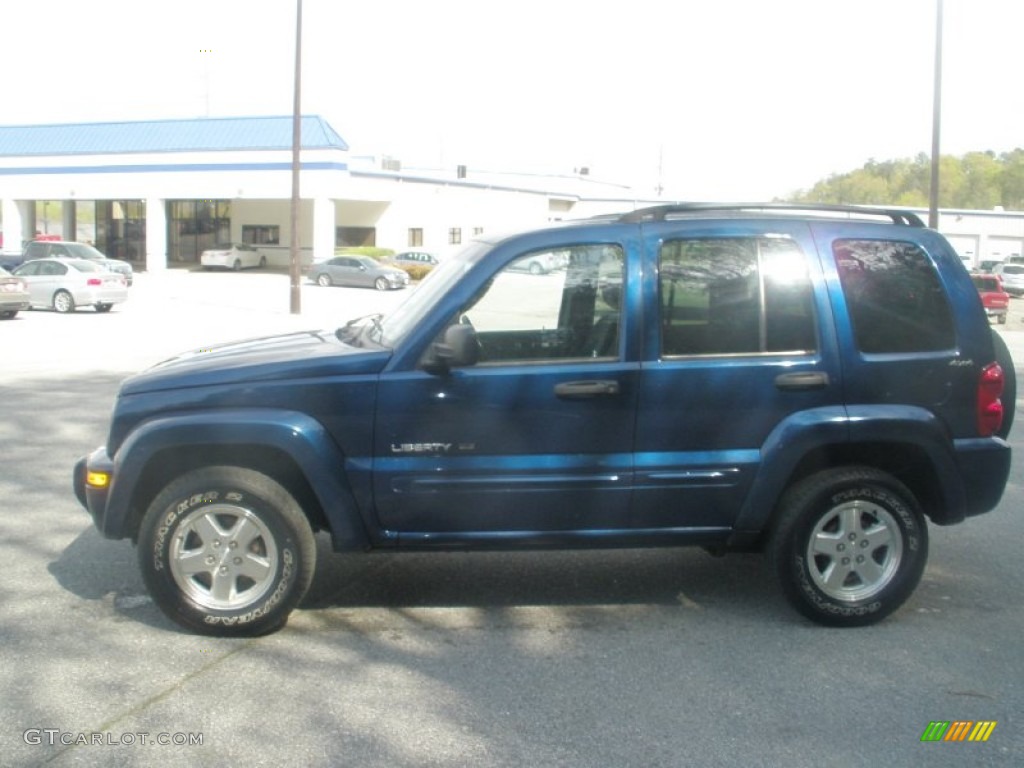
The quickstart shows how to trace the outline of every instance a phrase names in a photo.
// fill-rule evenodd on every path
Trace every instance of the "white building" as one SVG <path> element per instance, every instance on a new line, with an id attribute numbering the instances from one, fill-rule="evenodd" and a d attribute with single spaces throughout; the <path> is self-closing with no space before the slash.
<path id="1" fill-rule="evenodd" d="M 196 262 L 201 251 L 219 242 L 237 241 L 257 244 L 271 265 L 286 265 L 291 243 L 292 117 L 265 117 L 0 127 L 0 217 L 6 250 L 15 250 L 38 233 L 58 234 L 67 239 L 90 240 L 111 257 L 129 259 L 148 271 Z M 299 243 L 306 258 L 330 256 L 337 245 L 420 246 L 439 249 L 460 243 L 485 230 L 534 225 L 554 219 L 635 208 L 628 188 L 596 182 L 583 173 L 562 177 L 488 173 L 462 167 L 430 172 L 402 169 L 396 161 L 351 157 L 345 141 L 320 117 L 307 116 L 302 119 Z"/>
<path id="2" fill-rule="evenodd" d="M 153 271 L 197 262 L 201 251 L 219 242 L 236 241 L 257 244 L 271 265 L 286 266 L 292 240 L 290 225 L 292 122 L 291 116 L 0 127 L 0 222 L 5 250 L 17 250 L 38 232 L 93 242 L 110 257 L 130 259 L 139 268 Z M 596 181 L 583 170 L 562 177 L 490 172 L 464 167 L 429 171 L 404 168 L 395 160 L 352 157 L 344 140 L 321 118 L 307 115 L 302 120 L 299 244 L 305 258 L 324 258 L 340 245 L 375 245 L 396 249 L 412 246 L 440 249 L 466 241 L 479 232 L 540 225 L 549 221 L 622 211 L 666 201 L 621 186 Z M 1024 213 L 942 211 L 939 226 L 970 265 L 1024 254 Z"/>

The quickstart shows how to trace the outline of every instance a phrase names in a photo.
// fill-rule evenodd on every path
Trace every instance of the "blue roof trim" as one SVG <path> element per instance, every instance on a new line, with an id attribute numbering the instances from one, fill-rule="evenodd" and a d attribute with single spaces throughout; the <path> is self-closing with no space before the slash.
<path id="1" fill-rule="evenodd" d="M 268 117 L 249 117 L 53 125 L 0 126 L 0 156 L 14 157 L 245 150 L 290 150 L 292 146 L 292 116 L 272 116 Z M 301 120 L 302 149 L 333 149 L 348 151 L 348 145 L 322 117 L 304 115 Z"/>
<path id="2" fill-rule="evenodd" d="M 177 164 L 119 165 L 56 167 L 0 168 L 0 176 L 33 175 L 43 175 L 109 173 L 189 172 L 218 171 L 236 171 L 291 170 L 292 166 L 290 162 L 273 162 L 269 163 L 199 163 Z M 319 161 L 301 163 L 301 170 L 334 170 L 347 171 L 349 166 L 345 163 Z"/>

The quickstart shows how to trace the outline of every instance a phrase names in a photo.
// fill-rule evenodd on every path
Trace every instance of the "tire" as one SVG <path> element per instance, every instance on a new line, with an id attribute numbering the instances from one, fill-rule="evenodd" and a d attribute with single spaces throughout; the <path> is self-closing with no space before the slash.
<path id="1" fill-rule="evenodd" d="M 259 258 L 258 268 L 263 269 L 266 267 L 267 262 L 266 257 L 261 255 L 260 260 Z"/>
<path id="2" fill-rule="evenodd" d="M 54 294 L 52 302 L 54 310 L 59 313 L 73 313 L 75 310 L 75 303 L 71 294 L 67 291 L 63 290 L 59 290 Z"/>
<path id="3" fill-rule="evenodd" d="M 95 311 L 99 313 L 105 313 L 110 311 L 113 305 L 114 304 L 108 303 L 99 303 L 94 306 Z"/>
<path id="4" fill-rule="evenodd" d="M 927 527 L 915 497 L 902 483 L 886 473 L 867 467 L 842 467 L 823 471 L 804 479 L 787 491 L 781 500 L 777 524 L 769 544 L 769 556 L 786 598 L 799 613 L 821 625 L 846 627 L 874 624 L 900 607 L 912 593 L 919 582 L 927 560 L 928 544 Z"/>
<path id="5" fill-rule="evenodd" d="M 241 271 L 242 266 L 240 260 L 236 259 L 233 264 L 232 266 L 232 270 L 238 272 L 236 271 Z"/>
<path id="6" fill-rule="evenodd" d="M 1007 320 L 1007 316 L 1004 312 L 1004 314 L 1000 314 L 997 319 L 998 324 L 1003 325 L 1001 324 L 1006 324 Z"/>
<path id="7" fill-rule="evenodd" d="M 280 629 L 311 584 L 315 563 L 315 545 L 311 528 L 296 500 L 277 482 L 262 473 L 238 467 L 216 466 L 190 471 L 168 484 L 149 505 L 139 532 L 138 555 L 143 578 L 156 604 L 171 620 L 196 633 L 223 636 L 258 636 Z"/>
<path id="8" fill-rule="evenodd" d="M 324 287 L 330 287 L 333 283 L 331 277 L 325 273 L 321 273 L 316 278 L 316 282 L 319 286 Z"/>
<path id="9" fill-rule="evenodd" d="M 388 281 L 384 277 L 380 277 L 375 280 L 374 287 L 379 291 L 386 291 L 390 288 Z"/>
<path id="10" fill-rule="evenodd" d="M 13 319 L 18 314 L 18 310 L 12 310 L 0 312 L 0 319 Z"/>
<path id="11" fill-rule="evenodd" d="M 1004 410 L 1002 423 L 996 433 L 1000 437 L 1007 438 L 1009 434 L 1014 421 L 1016 406 L 1016 375 L 1014 363 L 1011 354 L 1005 341 L 997 331 L 993 330 L 992 335 L 996 361 L 1004 371 L 1004 386 L 1002 399 Z"/>
<path id="12" fill-rule="evenodd" d="M 542 266 L 539 262 L 534 261 L 529 264 L 529 274 L 537 276 L 543 274 L 544 270 Z"/>

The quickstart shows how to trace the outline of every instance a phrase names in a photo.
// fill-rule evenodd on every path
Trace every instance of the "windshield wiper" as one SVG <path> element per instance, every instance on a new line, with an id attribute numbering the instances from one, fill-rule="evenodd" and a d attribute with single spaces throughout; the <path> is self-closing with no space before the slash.
<path id="1" fill-rule="evenodd" d="M 372 313 L 355 318 L 349 321 L 343 326 L 337 329 L 335 333 L 336 337 L 342 342 L 350 344 L 357 345 L 364 325 L 368 320 L 372 325 L 372 329 L 382 334 L 382 313 Z"/>

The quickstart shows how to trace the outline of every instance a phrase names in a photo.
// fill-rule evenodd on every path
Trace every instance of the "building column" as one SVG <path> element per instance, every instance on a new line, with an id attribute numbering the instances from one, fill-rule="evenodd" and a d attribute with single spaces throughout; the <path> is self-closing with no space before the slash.
<path id="1" fill-rule="evenodd" d="M 165 271 L 168 265 L 167 230 L 167 204 L 164 199 L 156 198 L 146 198 L 145 203 L 146 229 L 146 244 L 145 267 L 148 273 L 157 273 Z"/>
<path id="2" fill-rule="evenodd" d="M 77 241 L 77 229 L 76 202 L 73 200 L 64 200 L 62 203 L 62 238 L 66 241 Z"/>
<path id="3" fill-rule="evenodd" d="M 313 212 L 313 260 L 320 260 L 332 257 L 334 253 L 336 220 L 335 211 L 335 204 L 333 199 L 317 197 L 314 201 Z"/>
<path id="4" fill-rule="evenodd" d="M 22 252 L 22 241 L 27 239 L 26 217 L 28 202 L 9 199 L 2 199 L 3 250 L 9 252 Z"/>

